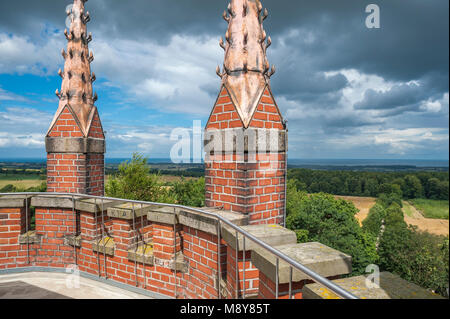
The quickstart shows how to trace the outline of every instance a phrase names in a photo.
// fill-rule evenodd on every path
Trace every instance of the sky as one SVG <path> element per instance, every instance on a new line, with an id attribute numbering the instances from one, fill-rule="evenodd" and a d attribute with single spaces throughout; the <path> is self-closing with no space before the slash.
<path id="1" fill-rule="evenodd" d="M 276 66 L 277 72 L 271 79 L 273 93 L 289 128 L 289 157 L 297 159 L 449 159 L 449 0 L 262 0 L 263 4 L 270 12 L 263 26 L 273 42 L 268 51 L 268 61 Z M 195 119 L 205 124 L 219 92 L 220 80 L 215 73 L 216 65 L 222 65 L 224 53 L 219 44 L 220 37 L 224 37 L 227 25 L 221 16 L 227 5 L 226 0 L 90 0 L 85 5 L 92 18 L 87 30 L 94 35 L 90 47 L 96 57 L 91 66 L 97 77 L 94 88 L 100 98 L 96 102 L 107 137 L 107 158 L 128 158 L 134 152 L 140 152 L 151 158 L 168 158 L 175 141 L 171 140 L 171 132 L 177 128 L 191 128 Z M 46 157 L 44 138 L 58 105 L 58 100 L 54 93 L 61 85 L 61 79 L 57 74 L 64 61 L 60 53 L 67 43 L 64 35 L 67 0 L 17 0 L 0 2 L 0 158 Z M 366 28 L 366 7 L 376 3 L 380 9 L 380 28 Z"/>

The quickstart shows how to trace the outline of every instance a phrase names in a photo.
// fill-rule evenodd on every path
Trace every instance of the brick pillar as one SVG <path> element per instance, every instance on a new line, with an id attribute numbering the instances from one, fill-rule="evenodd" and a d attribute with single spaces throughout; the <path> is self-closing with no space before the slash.
<path id="1" fill-rule="evenodd" d="M 95 74 L 91 72 L 90 64 L 94 59 L 93 53 L 89 51 L 88 44 L 93 38 L 88 36 L 86 23 L 90 20 L 85 13 L 85 0 L 75 0 L 72 9 L 72 20 L 70 29 L 65 31 L 67 42 L 67 54 L 63 49 L 62 54 L 65 61 L 64 69 L 58 72 L 62 79 L 61 91 L 57 90 L 56 94 L 59 99 L 59 105 L 46 136 L 47 166 L 48 175 L 47 180 L 48 192 L 58 192 L 77 193 L 95 195 L 104 195 L 104 167 L 105 137 L 97 108 L 94 104 L 98 95 L 93 93 L 92 83 L 96 80 Z"/>
<path id="2" fill-rule="evenodd" d="M 47 197 L 33 197 L 30 204 L 35 207 L 35 214 L 36 234 L 41 237 L 40 244 L 36 258 L 36 266 L 49 267 L 64 267 L 75 263 L 75 253 L 73 247 L 65 243 L 65 236 L 74 234 L 77 230 L 76 213 L 73 206 L 72 200 L 68 199 L 62 199 Z"/>
<path id="3" fill-rule="evenodd" d="M 283 223 L 285 196 L 286 153 L 287 149 L 286 140 L 287 133 L 279 112 L 268 86 L 264 91 L 249 125 L 245 127 L 243 122 L 240 118 L 227 89 L 223 87 L 206 127 L 205 138 L 206 155 L 205 159 L 206 193 L 206 207 L 222 207 L 227 210 L 248 215 L 250 224 L 279 224 Z"/>
<path id="4" fill-rule="evenodd" d="M 78 126 L 71 124 L 75 123 L 73 116 L 67 108 L 62 113 L 52 128 L 46 139 L 47 163 L 47 192 L 61 192 L 87 194 L 101 196 L 104 194 L 104 164 L 105 142 L 104 137 L 103 139 L 88 137 L 83 137 Z M 70 133 L 72 135 L 67 136 L 63 133 Z M 67 130 L 73 130 L 69 132 Z"/>
<path id="5" fill-rule="evenodd" d="M 263 22 L 267 16 L 266 11 L 262 20 L 261 15 L 263 7 L 261 1 L 231 0 L 227 10 L 223 16 L 228 24 L 225 41 L 221 40 L 220 45 L 225 51 L 223 70 L 217 66 L 216 73 L 222 80 L 220 92 L 206 126 L 205 139 L 206 155 L 205 159 L 206 171 L 206 206 L 211 207 L 222 207 L 227 210 L 248 215 L 250 224 L 260 224 L 283 223 L 284 210 L 287 139 L 287 131 L 285 123 L 271 91 L 270 78 L 275 72 L 275 68 L 270 66 L 266 53 L 272 42 L 264 30 Z"/>
<path id="6" fill-rule="evenodd" d="M 26 233 L 26 219 L 25 199 L 17 197 L 0 197 L 0 269 L 6 269 L 27 266 L 32 266 L 28 264 L 27 251 L 27 245 L 20 244 L 19 240 L 19 236 Z M 33 244 L 32 241 L 29 246 L 30 264 L 35 253 L 32 248 Z M 28 220 L 28 229 L 30 229 L 30 220 L 31 215 L 29 213 Z"/>

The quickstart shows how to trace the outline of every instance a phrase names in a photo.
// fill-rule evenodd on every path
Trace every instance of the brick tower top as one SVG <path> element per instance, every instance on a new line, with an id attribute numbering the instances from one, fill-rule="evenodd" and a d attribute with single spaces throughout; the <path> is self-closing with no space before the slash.
<path id="1" fill-rule="evenodd" d="M 96 78 L 95 74 L 91 72 L 90 64 L 94 58 L 93 53 L 89 51 L 88 44 L 92 39 L 92 35 L 87 33 L 87 29 L 86 25 L 90 20 L 89 12 L 85 12 L 85 7 L 84 5 L 87 0 L 74 0 L 72 10 L 67 12 L 71 23 L 69 31 L 66 29 L 64 33 L 68 41 L 67 52 L 62 49 L 62 54 L 65 61 L 64 71 L 59 70 L 59 74 L 62 78 L 61 92 L 56 89 L 56 94 L 59 99 L 59 106 L 47 134 L 48 137 L 89 137 L 93 138 L 104 139 L 104 136 L 98 116 L 97 109 L 94 104 L 97 99 L 97 94 L 93 94 L 92 84 Z M 75 129 L 69 133 L 59 132 L 55 127 L 62 113 L 66 113 L 70 112 L 75 122 Z"/>
<path id="2" fill-rule="evenodd" d="M 217 66 L 217 73 L 222 79 L 223 84 L 226 88 L 235 107 L 246 129 L 248 127 L 259 102 L 267 86 L 270 86 L 270 77 L 275 73 L 275 68 L 270 66 L 266 54 L 267 49 L 271 44 L 271 38 L 267 37 L 263 27 L 263 21 L 267 18 L 268 13 L 267 9 L 263 10 L 260 0 L 231 0 L 227 11 L 224 12 L 223 17 L 228 23 L 228 29 L 225 36 L 226 42 L 221 39 L 220 45 L 225 51 L 225 58 L 222 72 Z"/>

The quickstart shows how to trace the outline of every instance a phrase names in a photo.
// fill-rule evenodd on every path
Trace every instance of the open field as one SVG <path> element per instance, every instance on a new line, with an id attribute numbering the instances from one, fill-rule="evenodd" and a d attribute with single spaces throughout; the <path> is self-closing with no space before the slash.
<path id="1" fill-rule="evenodd" d="M 0 179 L 0 189 L 10 184 L 16 187 L 25 188 L 36 187 L 40 185 L 42 185 L 40 184 L 45 181 L 42 180 L 36 179 L 14 180 L 9 180 L 5 179 L 5 180 Z"/>
<path id="2" fill-rule="evenodd" d="M 351 201 L 359 211 L 356 216 L 361 225 L 362 222 L 367 216 L 369 212 L 370 208 L 372 208 L 375 203 L 376 199 L 377 198 L 370 197 L 366 197 L 346 196 L 336 196 L 334 197 L 346 200 Z"/>
<path id="3" fill-rule="evenodd" d="M 441 200 L 419 199 L 414 199 L 410 202 L 417 208 L 424 217 L 428 218 L 445 219 L 449 219 L 449 200 Z"/>
<path id="4" fill-rule="evenodd" d="M 403 210 L 405 214 L 405 221 L 407 224 L 417 226 L 419 230 L 427 231 L 433 234 L 449 236 L 448 204 L 447 200 L 447 219 L 425 218 L 414 206 L 407 202 L 402 203 L 404 204 Z M 356 217 L 360 223 L 366 218 L 370 209 L 375 203 L 376 198 L 368 197 L 340 196 L 334 196 L 337 198 L 348 200 L 353 202 L 356 208 L 360 210 Z"/>

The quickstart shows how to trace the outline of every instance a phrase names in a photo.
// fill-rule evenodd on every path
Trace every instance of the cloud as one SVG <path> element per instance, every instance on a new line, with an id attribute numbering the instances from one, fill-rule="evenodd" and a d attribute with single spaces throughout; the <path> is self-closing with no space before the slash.
<path id="1" fill-rule="evenodd" d="M 11 148 L 9 147 L 19 148 L 21 147 L 26 148 L 43 150 L 45 143 L 45 133 L 52 118 L 51 114 L 31 108 L 10 107 L 0 112 L 0 149 Z M 3 155 L 7 155 L 2 151 Z"/>
<path id="2" fill-rule="evenodd" d="M 29 100 L 24 97 L 5 90 L 0 87 L 0 101 L 5 101 L 24 102 Z"/>
<path id="3" fill-rule="evenodd" d="M 343 150 L 350 157 L 370 157 L 376 154 L 389 154 L 401 156 L 447 156 L 448 149 L 433 138 L 448 131 L 448 2 L 411 0 L 407 4 L 397 1 L 379 0 L 382 17 L 380 30 L 369 30 L 364 26 L 366 4 L 359 1 L 310 0 L 263 0 L 270 14 L 263 26 L 274 42 L 268 52 L 269 61 L 277 66 L 277 72 L 271 80 L 273 92 L 285 118 L 289 120 L 290 154 L 294 157 L 339 157 Z M 159 125 L 164 124 L 164 135 L 177 125 L 186 126 L 194 119 L 206 120 L 219 89 L 220 81 L 215 74 L 215 66 L 223 62 L 223 52 L 218 45 L 218 38 L 224 35 L 227 26 L 220 16 L 228 3 L 205 0 L 178 1 L 148 0 L 119 1 L 97 0 L 86 3 L 93 19 L 88 26 L 94 37 L 90 45 L 96 56 L 92 67 L 98 79 L 93 88 L 99 93 L 101 117 L 108 132 L 108 155 L 149 148 L 155 153 L 166 152 L 165 138 L 147 134 L 159 131 Z M 50 76 L 64 63 L 59 52 L 66 45 L 64 36 L 65 8 L 70 1 L 28 1 L 0 2 L 0 74 Z M 21 99 L 21 92 L 0 89 L 0 101 L 29 103 Z M 15 129 L 35 132 L 46 131 L 48 122 L 38 127 L 19 120 Z M 0 109 L 0 124 L 11 126 L 12 111 Z M 411 135 L 408 130 L 431 130 L 432 138 Z M 124 120 L 133 124 L 125 128 Z"/>
<path id="4" fill-rule="evenodd" d="M 45 145 L 44 138 L 43 134 L 16 134 L 9 132 L 4 132 L 0 131 L 0 148 L 11 147 L 16 147 L 37 148 L 41 148 Z"/>
<path id="5" fill-rule="evenodd" d="M 13 74 L 23 74 L 46 75 L 56 72 L 61 59 L 59 53 L 64 45 L 60 35 L 54 34 L 48 35 L 45 39 L 45 43 L 35 43 L 25 36 L 9 35 L 4 33 L 0 33 L 0 73 Z"/>

